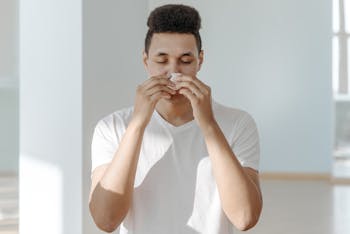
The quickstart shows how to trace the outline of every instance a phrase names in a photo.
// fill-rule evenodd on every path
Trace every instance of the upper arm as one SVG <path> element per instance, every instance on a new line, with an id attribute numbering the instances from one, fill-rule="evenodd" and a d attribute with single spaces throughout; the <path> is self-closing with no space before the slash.
<path id="1" fill-rule="evenodd" d="M 117 118 L 118 117 L 108 116 L 98 122 L 94 130 L 92 138 L 91 147 L 91 171 L 94 172 L 98 167 L 111 162 L 116 151 L 118 147 L 120 140 L 119 133 L 117 133 L 117 129 L 122 127 L 122 121 Z"/>
<path id="2" fill-rule="evenodd" d="M 241 164 L 245 168 L 250 168 L 251 170 L 247 169 L 249 174 L 253 176 L 258 178 L 258 173 L 260 157 L 260 150 L 258 129 L 254 120 L 247 112 L 242 117 L 242 118 L 237 121 L 236 126 L 234 130 L 231 147 L 235 155 Z"/>

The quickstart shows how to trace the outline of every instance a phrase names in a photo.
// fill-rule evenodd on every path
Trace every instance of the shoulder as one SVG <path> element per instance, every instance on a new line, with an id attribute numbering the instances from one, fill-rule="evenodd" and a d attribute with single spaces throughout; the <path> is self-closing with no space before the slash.
<path id="1" fill-rule="evenodd" d="M 253 117 L 246 111 L 241 109 L 231 107 L 221 104 L 216 101 L 213 101 L 213 109 L 215 117 L 217 121 L 223 124 L 230 124 L 231 126 L 242 122 L 249 121 L 254 121 Z"/>
<path id="2" fill-rule="evenodd" d="M 132 116 L 133 110 L 133 105 L 129 107 L 123 108 L 115 111 L 101 118 L 97 123 L 95 127 L 95 129 L 105 130 L 108 129 L 112 129 L 125 128 L 129 122 Z"/>
<path id="3" fill-rule="evenodd" d="M 213 101 L 213 109 L 216 120 L 224 134 L 229 140 L 230 143 L 232 143 L 245 134 L 249 135 L 252 131 L 256 136 L 258 133 L 257 126 L 255 121 L 251 115 L 247 111 L 236 108 L 229 107 Z"/>

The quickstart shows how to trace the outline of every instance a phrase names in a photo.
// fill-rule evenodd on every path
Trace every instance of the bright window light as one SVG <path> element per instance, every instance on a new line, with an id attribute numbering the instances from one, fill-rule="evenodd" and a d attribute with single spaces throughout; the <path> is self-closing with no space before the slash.
<path id="1" fill-rule="evenodd" d="M 19 190 L 20 202 L 19 206 L 20 210 L 19 233 L 24 234 L 40 233 L 63 234 L 62 229 L 63 225 L 62 198 L 63 191 L 62 180 L 62 174 L 58 167 L 42 161 L 37 160 L 35 156 L 21 154 L 20 159 L 20 173 Z M 45 188 L 45 192 L 43 193 L 43 188 Z M 28 218 L 30 217 L 35 217 L 32 219 Z"/>

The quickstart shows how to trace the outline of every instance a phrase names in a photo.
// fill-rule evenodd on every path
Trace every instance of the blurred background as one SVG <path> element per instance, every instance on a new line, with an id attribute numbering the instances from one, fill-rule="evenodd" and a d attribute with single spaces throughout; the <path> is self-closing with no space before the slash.
<path id="1" fill-rule="evenodd" d="M 150 0 L 146 1 L 38 0 L 1 0 L 0 6 L 0 234 L 19 233 L 82 233 L 87 234 L 100 233 L 94 225 L 89 214 L 87 205 L 90 182 L 90 147 L 93 130 L 98 120 L 116 110 L 133 104 L 136 85 L 147 78 L 141 60 L 148 13 L 155 7 L 167 3 L 181 3 L 191 5 L 198 9 L 202 17 L 202 27 L 201 31 L 205 60 L 198 77 L 212 87 L 213 96 L 218 102 L 234 107 L 244 109 L 252 115 L 257 123 L 261 142 L 261 163 L 260 167 L 265 206 L 260 223 L 250 233 L 350 233 L 350 228 L 346 221 L 350 216 L 350 194 L 348 186 L 350 175 L 350 99 L 349 69 L 350 0 L 268 0 L 172 1 Z"/>

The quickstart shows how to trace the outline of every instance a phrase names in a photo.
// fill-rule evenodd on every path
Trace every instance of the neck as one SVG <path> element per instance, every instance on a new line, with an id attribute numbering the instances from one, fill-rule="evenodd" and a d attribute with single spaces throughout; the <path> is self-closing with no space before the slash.
<path id="1" fill-rule="evenodd" d="M 156 107 L 156 111 L 168 122 L 175 126 L 179 126 L 194 119 L 192 107 L 190 102 L 188 101 L 180 103 L 172 103 L 162 99 L 157 103 Z"/>

